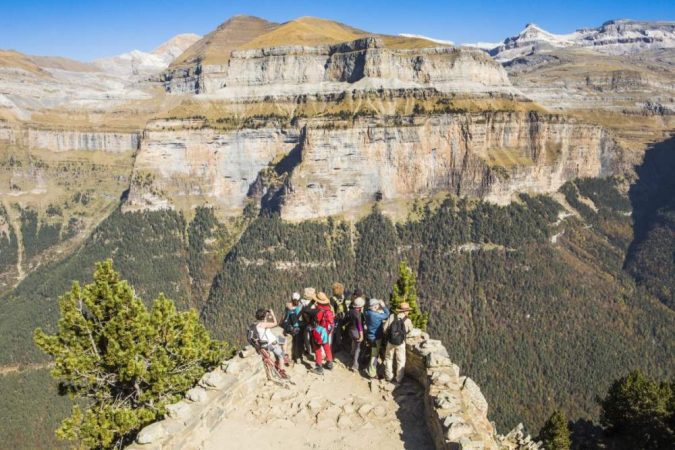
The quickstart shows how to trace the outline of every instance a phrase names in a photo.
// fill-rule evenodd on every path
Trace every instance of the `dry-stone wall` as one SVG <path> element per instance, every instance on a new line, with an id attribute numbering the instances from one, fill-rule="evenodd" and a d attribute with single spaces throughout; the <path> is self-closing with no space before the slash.
<path id="1" fill-rule="evenodd" d="M 468 377 L 460 375 L 459 367 L 452 363 L 446 349 L 439 340 L 431 339 L 427 333 L 416 329 L 408 336 L 406 371 L 407 375 L 417 380 L 424 390 L 426 422 L 437 449 L 442 450 L 538 450 L 542 447 L 524 434 L 522 424 L 505 436 L 496 435 L 494 426 L 487 418 L 488 404 L 475 382 Z M 187 450 L 200 448 L 209 433 L 235 409 L 242 399 L 254 394 L 265 378 L 262 362 L 251 347 L 246 347 L 235 357 L 223 363 L 221 367 L 204 375 L 196 387 L 187 392 L 186 399 L 169 406 L 167 417 L 142 429 L 130 449 L 137 450 Z"/>
<path id="2" fill-rule="evenodd" d="M 142 429 L 136 439 L 136 443 L 127 448 L 141 450 L 190 450 L 200 448 L 203 440 L 208 436 L 209 432 L 230 414 L 242 398 L 255 394 L 256 389 L 264 379 L 264 371 L 260 358 L 251 347 L 246 347 L 233 358 L 223 363 L 221 367 L 205 374 L 196 386 L 186 393 L 187 398 L 167 407 L 167 417 Z"/>
<path id="3" fill-rule="evenodd" d="M 540 445 L 531 441 L 529 436 L 524 436 L 521 425 L 506 436 L 497 436 L 494 425 L 487 418 L 488 405 L 478 386 L 472 379 L 460 375 L 459 367 L 451 361 L 448 352 L 439 340 L 431 339 L 428 334 L 415 329 L 407 339 L 407 351 L 406 374 L 416 379 L 425 389 L 425 405 L 427 425 L 438 450 L 538 450 Z"/>

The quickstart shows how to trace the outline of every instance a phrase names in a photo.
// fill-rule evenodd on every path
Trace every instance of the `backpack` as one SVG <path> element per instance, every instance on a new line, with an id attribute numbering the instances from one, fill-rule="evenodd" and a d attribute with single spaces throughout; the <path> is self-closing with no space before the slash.
<path id="1" fill-rule="evenodd" d="M 260 350 L 260 339 L 258 331 L 256 325 L 258 324 L 254 323 L 248 326 L 246 334 L 246 338 L 248 343 L 253 346 L 256 350 Z"/>
<path id="2" fill-rule="evenodd" d="M 299 315 L 294 312 L 293 310 L 287 312 L 281 324 L 284 331 L 288 334 L 294 335 L 299 332 Z"/>
<path id="3" fill-rule="evenodd" d="M 321 309 L 317 312 L 316 317 L 316 321 L 317 325 L 323 327 L 329 334 L 333 330 L 335 318 L 335 313 L 329 308 Z"/>
<path id="4" fill-rule="evenodd" d="M 388 342 L 396 346 L 403 344 L 405 342 L 407 333 L 405 326 L 405 322 L 406 318 L 402 319 L 398 317 L 394 317 L 394 318 L 390 326 L 389 326 L 387 338 Z"/>

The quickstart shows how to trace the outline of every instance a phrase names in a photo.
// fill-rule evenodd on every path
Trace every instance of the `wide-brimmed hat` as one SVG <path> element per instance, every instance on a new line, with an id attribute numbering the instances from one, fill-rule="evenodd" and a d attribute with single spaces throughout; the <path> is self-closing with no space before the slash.
<path id="1" fill-rule="evenodd" d="M 363 297 L 359 297 L 355 299 L 353 303 L 354 307 L 363 308 L 365 304 L 365 300 Z"/>
<path id="2" fill-rule="evenodd" d="M 323 305 L 326 305 L 330 303 L 330 301 L 328 297 L 324 292 L 320 292 L 320 293 L 316 295 L 316 302 Z"/>
<path id="3" fill-rule="evenodd" d="M 303 291 L 303 298 L 309 300 L 316 300 L 316 292 L 315 288 L 311 287 L 305 287 Z"/>
<path id="4" fill-rule="evenodd" d="M 333 295 L 340 296 L 344 294 L 344 285 L 338 282 L 334 282 L 332 286 L 332 291 Z"/>
<path id="5" fill-rule="evenodd" d="M 406 312 L 411 311 L 412 309 L 409 304 L 410 303 L 404 302 L 399 305 L 399 306 L 396 310 L 397 313 Z"/>

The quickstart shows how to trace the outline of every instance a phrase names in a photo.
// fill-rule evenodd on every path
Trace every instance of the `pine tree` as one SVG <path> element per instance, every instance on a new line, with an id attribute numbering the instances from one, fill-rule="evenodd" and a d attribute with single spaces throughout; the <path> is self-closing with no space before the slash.
<path id="1" fill-rule="evenodd" d="M 72 289 L 59 299 L 60 317 L 56 334 L 49 335 L 39 328 L 35 331 L 34 340 L 41 349 L 54 358 L 52 376 L 58 380 L 61 390 L 75 399 L 80 399 L 72 409 L 72 414 L 62 422 L 56 433 L 59 438 L 78 441 L 79 447 L 100 449 L 119 448 L 126 444 L 141 427 L 163 416 L 166 405 L 176 401 L 210 368 L 217 364 L 225 355 L 224 343 L 212 340 L 204 326 L 200 324 L 196 311 L 177 312 L 172 301 L 160 295 L 149 310 L 135 294 L 134 289 L 113 270 L 112 262 L 109 260 L 96 265 L 93 282 L 83 287 L 73 282 Z"/>
<path id="2" fill-rule="evenodd" d="M 616 380 L 609 388 L 607 396 L 600 401 L 601 409 L 601 423 L 606 429 L 608 435 L 623 443 L 628 448 L 658 449 L 667 448 L 675 448 L 675 417 L 673 384 L 653 380 L 644 375 L 641 371 L 637 370 L 620 379 Z"/>
<path id="3" fill-rule="evenodd" d="M 408 314 L 414 326 L 422 330 L 426 330 L 428 321 L 428 313 L 422 313 L 417 302 L 416 282 L 416 277 L 413 271 L 408 265 L 406 261 L 399 262 L 399 277 L 393 287 L 393 292 L 390 297 L 390 305 L 392 310 L 396 310 L 403 302 L 407 302 L 412 309 Z"/>
<path id="4" fill-rule="evenodd" d="M 540 431 L 538 439 L 543 442 L 543 448 L 546 450 L 569 450 L 571 445 L 570 433 L 567 420 L 564 414 L 558 410 L 553 413 L 545 423 Z"/>

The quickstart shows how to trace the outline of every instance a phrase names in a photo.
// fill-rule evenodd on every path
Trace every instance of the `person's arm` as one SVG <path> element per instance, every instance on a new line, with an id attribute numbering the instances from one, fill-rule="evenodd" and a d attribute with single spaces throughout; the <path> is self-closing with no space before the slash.
<path id="1" fill-rule="evenodd" d="M 272 310 L 269 310 L 270 316 L 271 321 L 266 320 L 263 322 L 261 322 L 261 326 L 264 328 L 272 328 L 276 327 L 278 323 L 274 313 Z"/>

